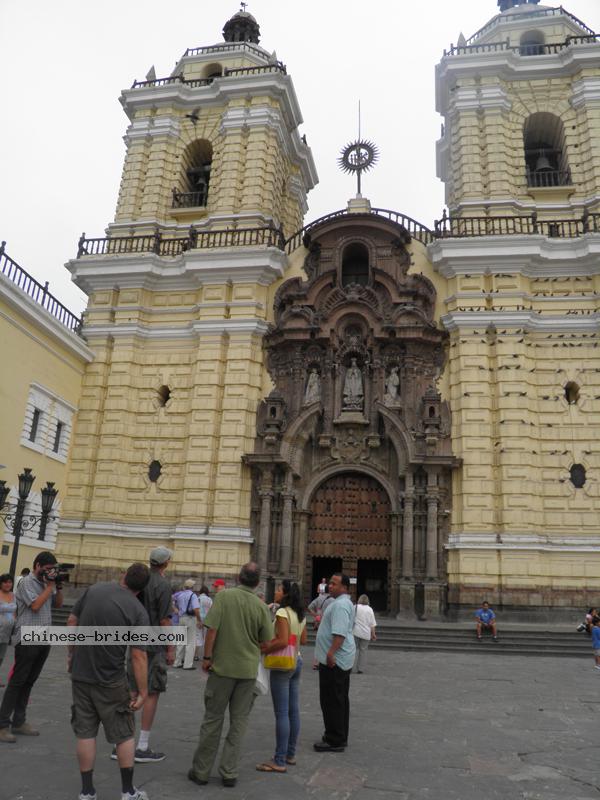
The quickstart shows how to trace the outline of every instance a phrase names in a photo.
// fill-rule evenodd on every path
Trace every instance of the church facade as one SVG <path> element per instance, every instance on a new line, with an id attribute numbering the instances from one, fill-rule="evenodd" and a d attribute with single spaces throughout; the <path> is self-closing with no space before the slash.
<path id="1" fill-rule="evenodd" d="M 130 122 L 116 218 L 102 239 L 80 239 L 78 258 L 68 264 L 75 281 L 90 297 L 83 331 L 95 359 L 85 369 L 57 544 L 62 560 L 76 563 L 80 583 L 106 578 L 160 542 L 174 549 L 173 576 L 227 576 L 253 554 L 267 577 L 292 576 L 309 597 L 321 576 L 342 568 L 379 611 L 440 615 L 473 607 L 483 596 L 506 609 L 574 608 L 597 600 L 600 594 L 600 359 L 597 347 L 600 330 L 600 41 L 583 23 L 561 8 L 501 0 L 500 13 L 474 36 L 449 48 L 436 68 L 437 105 L 445 123 L 436 153 L 449 211 L 435 225 L 421 225 L 399 211 L 376 209 L 358 195 L 343 209 L 303 227 L 307 194 L 318 180 L 310 149 L 297 130 L 303 118 L 286 68 L 260 46 L 258 23 L 244 11 L 225 23 L 223 43 L 187 51 L 167 78 L 150 75 L 120 97 Z"/>

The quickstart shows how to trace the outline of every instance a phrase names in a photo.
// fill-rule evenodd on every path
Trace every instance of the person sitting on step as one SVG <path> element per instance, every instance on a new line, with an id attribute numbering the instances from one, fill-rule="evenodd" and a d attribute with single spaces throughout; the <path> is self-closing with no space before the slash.
<path id="1" fill-rule="evenodd" d="M 483 601 L 481 607 L 475 613 L 476 621 L 476 631 L 478 640 L 482 640 L 482 634 L 484 630 L 490 630 L 494 641 L 498 639 L 497 635 L 496 616 L 494 612 L 490 607 L 488 601 Z"/>

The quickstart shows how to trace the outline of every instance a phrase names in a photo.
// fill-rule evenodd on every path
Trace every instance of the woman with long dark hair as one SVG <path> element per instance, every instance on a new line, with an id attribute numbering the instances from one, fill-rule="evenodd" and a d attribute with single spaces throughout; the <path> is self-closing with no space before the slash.
<path id="1" fill-rule="evenodd" d="M 285 773 L 288 765 L 296 764 L 296 748 L 300 726 L 299 701 L 299 687 L 302 662 L 299 646 L 306 643 L 307 636 L 303 605 L 298 585 L 284 578 L 277 588 L 274 599 L 279 605 L 275 619 L 275 638 L 269 642 L 260 646 L 263 654 L 273 653 L 295 642 L 296 656 L 295 668 L 290 670 L 270 670 L 270 686 L 276 722 L 276 749 L 272 760 L 257 765 L 257 770 L 265 772 Z"/>

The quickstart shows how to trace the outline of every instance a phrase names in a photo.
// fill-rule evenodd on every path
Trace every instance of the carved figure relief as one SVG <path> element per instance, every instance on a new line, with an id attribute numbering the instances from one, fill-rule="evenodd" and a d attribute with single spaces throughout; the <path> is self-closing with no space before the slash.
<path id="1" fill-rule="evenodd" d="M 312 368 L 308 378 L 304 398 L 304 405 L 309 405 L 316 402 L 319 402 L 321 398 L 321 386 L 320 377 L 316 369 L 317 368 Z"/>
<path id="2" fill-rule="evenodd" d="M 358 367 L 356 358 L 352 358 L 350 366 L 346 372 L 343 390 L 343 410 L 363 410 L 364 400 L 363 375 L 360 367 Z"/>
<path id="3" fill-rule="evenodd" d="M 392 367 L 386 380 L 385 389 L 384 402 L 386 406 L 393 407 L 399 405 L 399 390 L 400 380 L 398 372 L 398 367 Z"/>

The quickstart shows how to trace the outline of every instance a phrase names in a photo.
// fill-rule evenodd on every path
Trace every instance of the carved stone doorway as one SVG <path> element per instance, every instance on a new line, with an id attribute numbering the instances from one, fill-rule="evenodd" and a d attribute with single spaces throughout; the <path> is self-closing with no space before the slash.
<path id="1" fill-rule="evenodd" d="M 356 602 L 357 588 L 362 588 L 362 576 L 372 575 L 370 580 L 379 580 L 379 590 L 385 594 L 377 597 L 378 610 L 387 611 L 390 607 L 389 584 L 389 563 L 391 556 L 391 504 L 387 492 L 379 482 L 369 475 L 349 471 L 337 474 L 325 480 L 316 490 L 310 502 L 310 514 L 306 549 L 305 586 L 309 587 L 323 575 L 313 575 L 314 569 L 319 569 L 320 559 L 341 559 L 343 571 L 353 580 L 352 597 Z M 373 561 L 373 569 L 368 569 L 367 561 Z M 361 577 L 361 587 L 356 585 Z"/>

